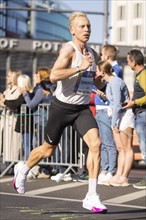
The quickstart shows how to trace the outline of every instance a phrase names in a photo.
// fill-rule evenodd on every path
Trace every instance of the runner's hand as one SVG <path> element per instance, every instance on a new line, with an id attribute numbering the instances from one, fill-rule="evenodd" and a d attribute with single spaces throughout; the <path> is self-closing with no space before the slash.
<path id="1" fill-rule="evenodd" d="M 80 70 L 82 71 L 83 70 L 87 70 L 91 65 L 92 67 L 93 62 L 93 58 L 92 60 L 90 53 L 86 51 L 86 48 L 83 52 L 84 56 L 85 56 L 80 66 Z"/>

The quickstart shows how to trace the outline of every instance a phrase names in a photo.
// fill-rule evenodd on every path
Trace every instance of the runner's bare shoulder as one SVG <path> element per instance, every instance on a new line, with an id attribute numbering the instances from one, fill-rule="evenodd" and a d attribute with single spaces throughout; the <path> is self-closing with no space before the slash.
<path id="1" fill-rule="evenodd" d="M 60 53 L 65 53 L 69 56 L 70 55 L 71 57 L 74 52 L 75 51 L 72 45 L 70 44 L 69 43 L 69 42 L 65 43 L 64 43 L 60 51 Z"/>

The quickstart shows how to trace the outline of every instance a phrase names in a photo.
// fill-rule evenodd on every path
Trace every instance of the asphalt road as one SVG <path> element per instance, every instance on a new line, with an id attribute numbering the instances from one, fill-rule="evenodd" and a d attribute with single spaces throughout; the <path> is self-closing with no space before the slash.
<path id="1" fill-rule="evenodd" d="M 66 182 L 62 181 L 57 183 L 49 179 L 41 179 L 31 180 L 27 181 L 27 192 L 23 195 L 19 195 L 13 190 L 11 182 L 13 176 L 5 176 L 0 179 L 0 220 L 45 220 L 43 219 L 51 220 L 88 220 L 92 219 L 105 220 L 139 220 L 146 219 L 146 190 L 140 190 L 133 188 L 132 184 L 140 180 L 146 173 L 145 167 L 138 169 L 132 169 L 130 175 L 129 180 L 131 185 L 127 187 L 97 186 L 97 189 L 103 202 L 108 208 L 108 214 L 99 214 L 93 213 L 88 210 L 82 208 L 82 201 L 87 191 L 88 186 L 87 183 L 72 182 Z"/>

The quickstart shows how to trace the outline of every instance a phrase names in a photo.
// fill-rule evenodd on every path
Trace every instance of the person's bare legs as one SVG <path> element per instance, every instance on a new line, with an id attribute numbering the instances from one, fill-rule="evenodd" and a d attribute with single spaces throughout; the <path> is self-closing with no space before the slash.
<path id="1" fill-rule="evenodd" d="M 28 159 L 25 164 L 22 161 L 15 165 L 14 170 L 14 177 L 12 183 L 14 188 L 18 193 L 23 194 L 25 193 L 26 187 L 26 177 L 30 169 L 37 164 L 43 159 L 52 155 L 55 148 L 56 147 L 49 144 L 46 142 L 44 142 L 41 146 L 37 147 L 32 150 Z"/>
<path id="2" fill-rule="evenodd" d="M 53 153 L 56 147 L 56 146 L 51 145 L 44 141 L 44 142 L 41 146 L 37 147 L 32 150 L 28 159 L 26 162 L 26 164 L 30 169 L 37 164 L 43 159 L 51 156 Z"/>
<path id="3" fill-rule="evenodd" d="M 88 146 L 89 147 L 87 159 L 87 162 L 86 162 L 89 175 L 88 191 L 84 200 L 83 201 L 83 208 L 85 208 L 90 210 L 94 212 L 101 213 L 106 213 L 107 211 L 106 205 L 105 207 L 100 200 L 99 196 L 96 192 L 97 186 L 97 179 L 99 171 L 100 165 L 100 149 L 101 141 L 98 134 L 98 130 L 94 128 L 92 129 L 91 129 L 85 134 L 83 138 L 85 142 Z"/>
<path id="4" fill-rule="evenodd" d="M 111 180 L 110 184 L 114 186 L 127 186 L 129 185 L 128 180 L 127 178 L 131 169 L 131 168 L 133 161 L 133 154 L 132 143 L 132 139 L 133 129 L 129 127 L 123 131 L 120 131 L 120 132 L 121 148 L 120 145 L 117 146 L 118 154 L 117 170 L 115 178 L 117 178 L 112 180 Z"/>
<path id="5" fill-rule="evenodd" d="M 117 165 L 116 176 L 118 177 L 122 175 L 124 168 L 125 159 L 123 158 L 125 158 L 125 154 L 123 144 L 120 133 L 121 132 L 117 129 L 113 129 L 113 134 L 116 146 L 118 152 Z"/>
<path id="6" fill-rule="evenodd" d="M 88 152 L 86 164 L 88 171 L 89 176 L 88 191 L 87 195 L 94 195 L 96 194 L 97 182 L 97 177 L 99 172 L 100 164 L 100 148 L 101 142 L 98 134 L 98 130 L 94 128 L 92 129 L 91 129 L 85 134 L 83 138 L 89 149 Z"/>
<path id="7" fill-rule="evenodd" d="M 116 176 L 120 177 L 122 174 L 124 169 L 125 159 L 125 153 L 123 149 L 118 149 L 118 153 L 117 166 Z"/>
<path id="8" fill-rule="evenodd" d="M 123 170 L 122 176 L 126 178 L 127 178 L 130 172 L 132 166 L 134 154 L 132 146 L 132 142 L 133 136 L 132 138 L 133 132 L 133 128 L 128 127 L 125 131 L 121 132 L 121 138 L 123 143 L 125 155 L 124 169 Z"/>
<path id="9" fill-rule="evenodd" d="M 133 129 L 129 127 L 124 131 L 121 131 L 119 134 L 119 139 L 121 140 L 121 144 L 117 146 L 118 153 L 117 170 L 116 175 L 118 176 L 122 176 L 127 178 L 129 174 L 133 161 L 133 155 L 132 143 L 132 139 Z"/>
<path id="10" fill-rule="evenodd" d="M 99 173 L 100 163 L 100 149 L 101 141 L 98 134 L 98 130 L 94 128 L 92 129 L 91 129 L 85 134 L 83 138 L 89 149 L 87 159 L 87 167 L 89 174 L 89 178 L 92 178 L 97 179 L 98 173 Z"/>

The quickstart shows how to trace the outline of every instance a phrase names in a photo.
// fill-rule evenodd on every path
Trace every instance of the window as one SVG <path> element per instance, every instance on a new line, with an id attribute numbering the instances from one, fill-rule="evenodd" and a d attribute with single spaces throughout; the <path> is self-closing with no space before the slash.
<path id="1" fill-rule="evenodd" d="M 118 20 L 124 20 L 125 18 L 125 6 L 119 6 L 118 9 L 118 14 L 117 12 Z"/>
<path id="2" fill-rule="evenodd" d="M 125 28 L 121 27 L 122 28 L 118 28 L 117 33 L 117 41 L 120 42 L 125 41 Z"/>
<path id="3" fill-rule="evenodd" d="M 142 32 L 142 27 L 139 25 L 135 25 L 134 28 L 134 40 L 140 40 L 142 35 L 141 30 Z"/>
<path id="4" fill-rule="evenodd" d="M 142 17 L 142 4 L 140 3 L 136 3 L 138 4 L 134 4 L 134 18 L 138 18 Z"/>

